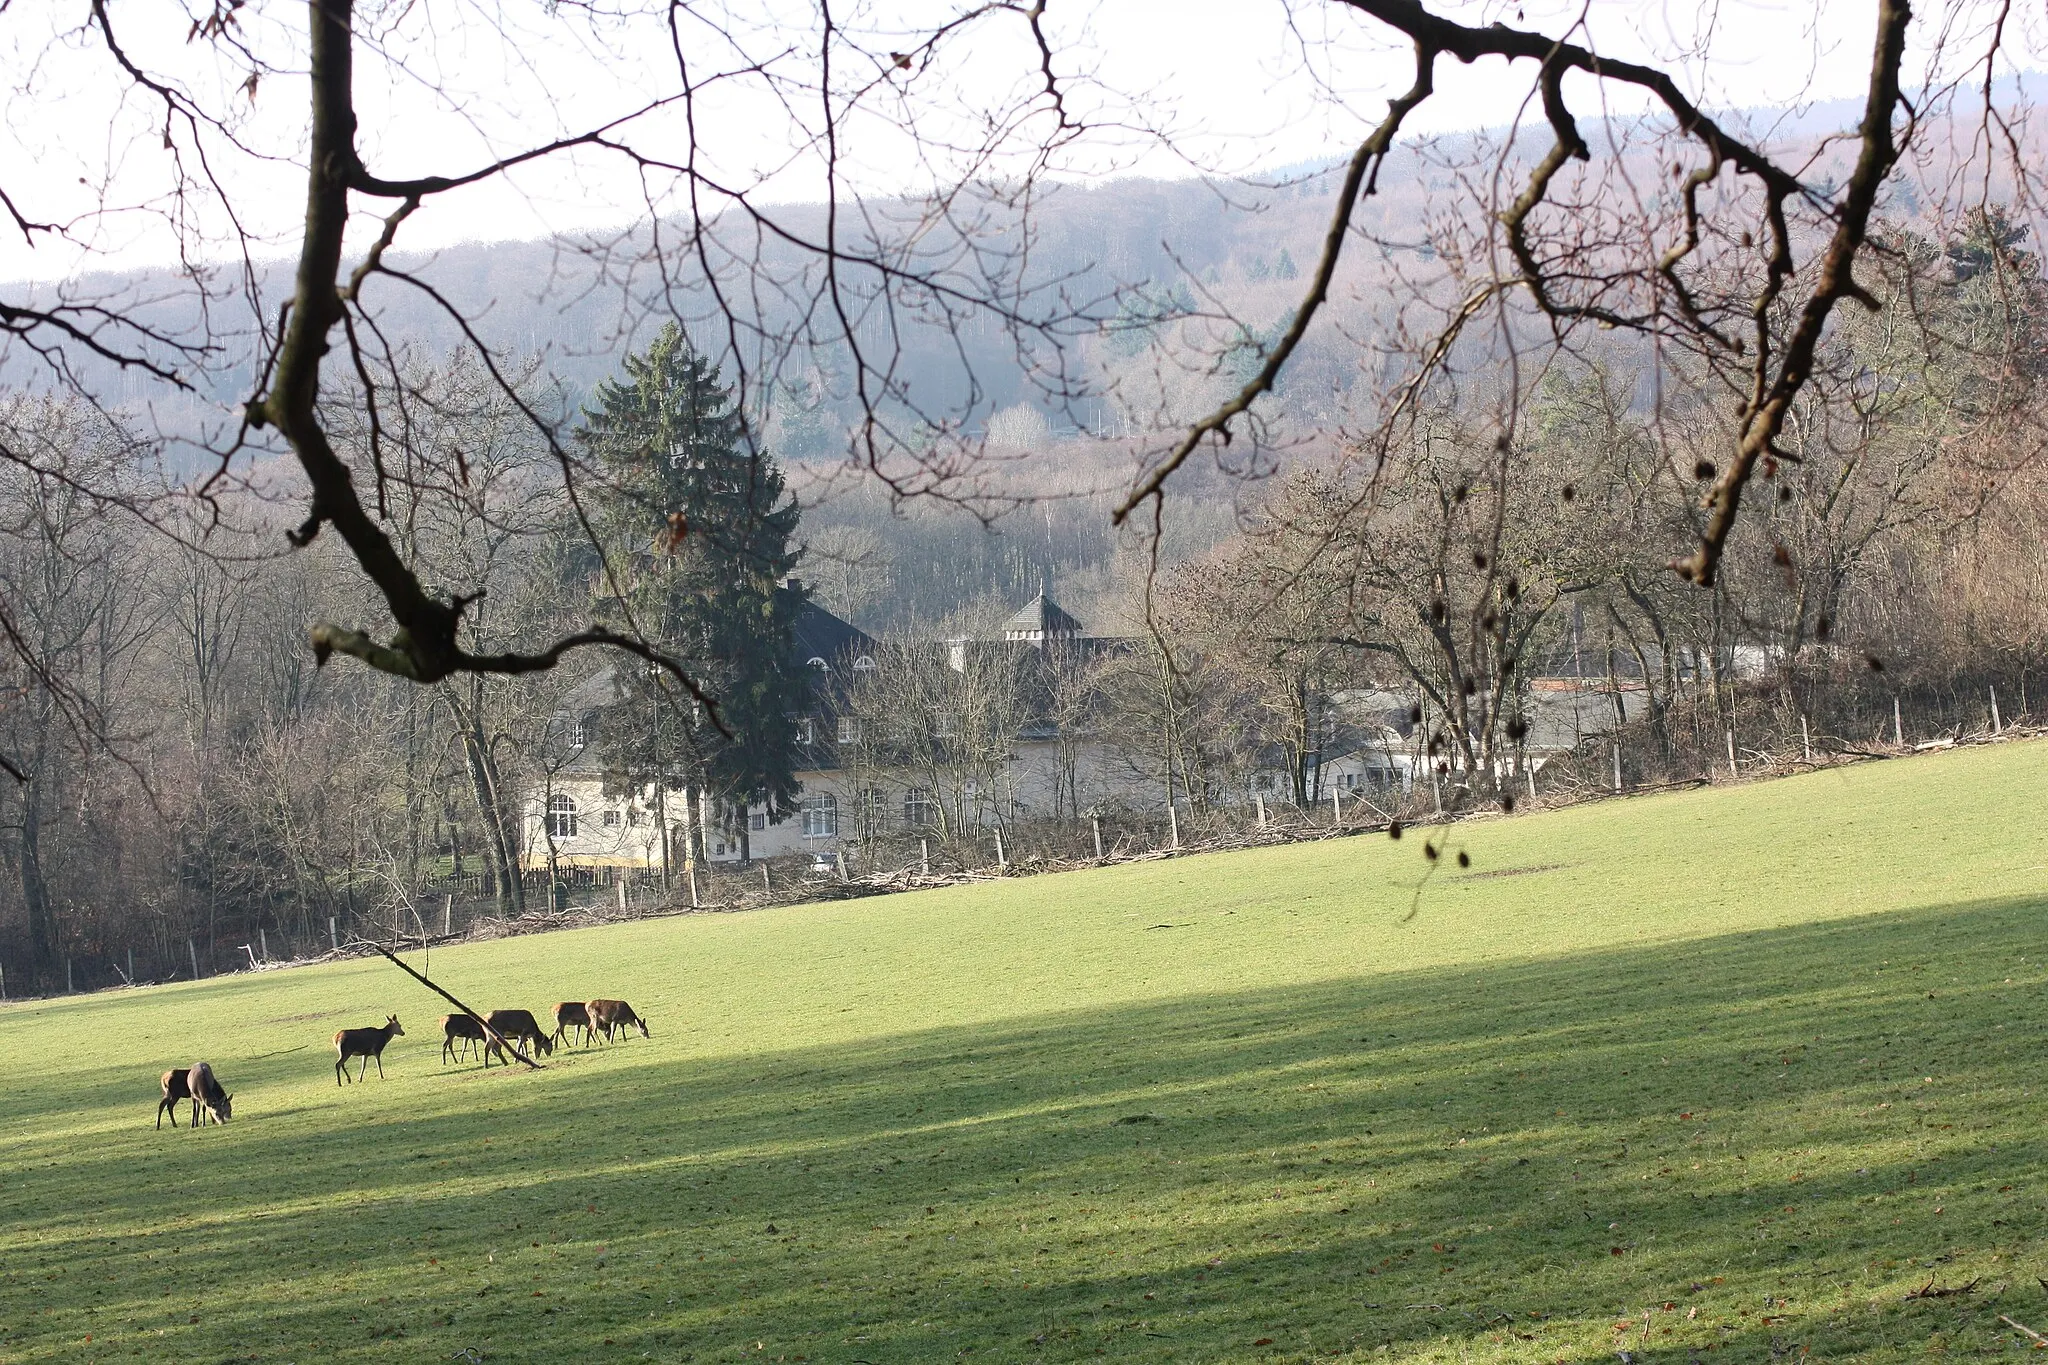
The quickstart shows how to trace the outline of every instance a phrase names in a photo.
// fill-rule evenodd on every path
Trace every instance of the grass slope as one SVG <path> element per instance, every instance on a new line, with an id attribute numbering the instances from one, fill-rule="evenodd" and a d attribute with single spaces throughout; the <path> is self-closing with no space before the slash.
<path id="1" fill-rule="evenodd" d="M 1462 827 L 1475 865 L 1422 883 L 1419 841 L 1348 840 L 749 915 L 668 920 L 435 952 L 432 971 L 486 1007 L 619 993 L 650 1017 L 654 1039 L 562 1059 L 538 1076 L 438 1065 L 434 999 L 383 963 L 359 963 L 0 1008 L 0 1359 L 445 1360 L 463 1351 L 508 1360 L 1252 1360 L 1383 1355 L 1466 1361 L 1848 1358 L 2005 1349 L 2001 1312 L 2048 1332 L 2041 1086 L 2046 745 L 2028 743 Z M 234 1123 L 197 1132 L 150 1129 L 158 1070 L 205 1056 L 237 1094 Z M 366 1086 L 335 1087 L 327 1036 L 395 1009 L 410 1028 Z M 1930 1280 L 1974 1294 L 1907 1300 Z"/>

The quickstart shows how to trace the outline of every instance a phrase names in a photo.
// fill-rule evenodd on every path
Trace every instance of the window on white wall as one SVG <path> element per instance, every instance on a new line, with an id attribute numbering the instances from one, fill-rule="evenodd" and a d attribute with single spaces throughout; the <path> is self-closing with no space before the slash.
<path id="1" fill-rule="evenodd" d="M 602 814 L 602 823 L 604 827 L 609 828 L 617 827 L 621 822 L 621 812 L 616 809 L 607 808 Z"/>
<path id="2" fill-rule="evenodd" d="M 836 837 L 838 816 L 836 796 L 827 794 L 804 798 L 802 810 L 804 825 L 804 835 L 808 838 L 825 838 Z"/>
<path id="3" fill-rule="evenodd" d="M 557 794 L 549 798 L 546 818 L 549 835 L 557 840 L 575 838 L 578 833 L 578 806 L 573 798 L 565 794 Z"/>

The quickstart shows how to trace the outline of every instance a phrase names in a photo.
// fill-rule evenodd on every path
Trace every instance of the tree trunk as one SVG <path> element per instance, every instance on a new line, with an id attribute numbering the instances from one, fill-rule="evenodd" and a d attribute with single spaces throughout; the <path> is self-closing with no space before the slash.
<path id="1" fill-rule="evenodd" d="M 37 974 L 53 968 L 56 957 L 56 928 L 40 859 L 41 780 L 33 777 L 22 789 L 23 815 L 19 833 L 20 870 L 23 899 L 28 922 L 31 955 Z"/>
<path id="2" fill-rule="evenodd" d="M 500 911 L 510 918 L 524 913 L 524 887 L 498 795 L 499 785 L 496 766 L 473 721 L 462 727 L 462 741 L 471 780 L 472 792 L 485 833 L 485 853 L 490 862 Z"/>

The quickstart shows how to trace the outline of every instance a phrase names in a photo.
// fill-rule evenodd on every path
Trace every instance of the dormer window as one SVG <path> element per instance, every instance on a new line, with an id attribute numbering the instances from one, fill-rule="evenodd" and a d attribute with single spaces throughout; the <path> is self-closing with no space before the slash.
<path id="1" fill-rule="evenodd" d="M 815 668 L 822 673 L 830 673 L 829 663 L 822 657 L 813 656 L 806 661 L 806 666 Z"/>
<path id="2" fill-rule="evenodd" d="M 808 746 L 815 743 L 815 720 L 809 716 L 795 720 L 795 734 L 797 743 Z"/>
<path id="3" fill-rule="evenodd" d="M 854 660 L 853 669 L 859 673 L 871 672 L 877 667 L 876 662 L 871 656 L 863 655 Z"/>

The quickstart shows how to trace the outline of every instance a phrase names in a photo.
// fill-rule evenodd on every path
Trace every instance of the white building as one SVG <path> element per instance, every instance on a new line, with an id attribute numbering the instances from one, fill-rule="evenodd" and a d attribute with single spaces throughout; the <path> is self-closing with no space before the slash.
<path id="1" fill-rule="evenodd" d="M 815 682 L 811 710 L 792 719 L 804 761 L 796 772 L 802 793 L 796 810 L 776 821 L 759 805 L 747 811 L 744 842 L 732 826 L 733 813 L 708 813 L 703 796 L 678 789 L 609 795 L 592 746 L 582 743 L 619 698 L 610 666 L 576 688 L 555 720 L 571 754 L 525 802 L 525 865 L 661 870 L 667 829 L 669 866 L 679 869 L 692 825 L 709 830 L 703 849 L 712 861 L 833 854 L 872 838 L 971 830 L 1023 820 L 1118 806 L 1155 812 L 1164 808 L 1165 784 L 1100 735 L 1061 733 L 1040 697 L 982 787 L 956 773 L 936 779 L 953 785 L 936 790 L 908 766 L 866 761 L 843 702 L 857 677 L 878 667 L 876 643 L 856 627 L 809 602 L 795 620 L 792 661 L 809 671 Z M 1391 805 L 1428 780 L 1429 762 L 1410 716 L 1413 699 L 1401 691 L 1364 687 L 1328 697 L 1317 749 L 1304 757 L 1303 782 L 1313 803 Z M 1130 641 L 1086 636 L 1081 625 L 1042 591 L 986 638 L 958 637 L 930 644 L 956 672 L 965 669 L 973 651 L 1034 651 L 1048 659 L 1086 657 L 1128 648 Z M 1571 747 L 1615 724 L 1615 700 L 1605 679 L 1535 678 L 1526 699 L 1531 729 L 1525 746 L 1534 756 Z M 1252 765 L 1241 800 L 1291 801 L 1296 791 L 1291 756 L 1277 750 Z M 1623 693 L 1640 690 L 1641 680 L 1623 679 Z"/>

